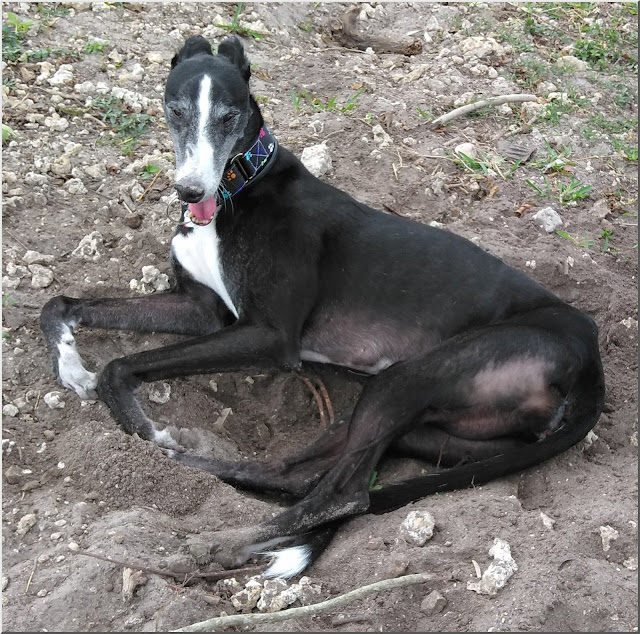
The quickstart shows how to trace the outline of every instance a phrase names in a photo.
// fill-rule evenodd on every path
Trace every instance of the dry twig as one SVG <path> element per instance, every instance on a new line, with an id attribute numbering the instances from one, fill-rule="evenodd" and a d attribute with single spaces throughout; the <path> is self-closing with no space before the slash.
<path id="1" fill-rule="evenodd" d="M 210 581 L 215 581 L 238 575 L 248 574 L 249 575 L 257 575 L 267 568 L 268 564 L 243 568 L 214 572 L 203 572 L 198 570 L 183 572 L 172 570 L 164 570 L 143 566 L 133 563 L 117 560 L 104 556 L 98 554 L 85 551 L 72 551 L 76 554 L 91 557 L 97 559 L 123 567 L 141 571 L 146 573 L 178 579 L 182 579 L 182 583 L 197 578 L 206 579 Z"/>
<path id="2" fill-rule="evenodd" d="M 301 380 L 305 383 L 312 393 L 316 401 L 320 416 L 320 424 L 322 429 L 325 430 L 327 427 L 326 417 L 323 404 L 323 400 L 311 381 L 301 374 L 296 372 L 295 375 Z"/>
<path id="3" fill-rule="evenodd" d="M 160 175 L 163 171 L 164 168 L 160 168 L 158 172 L 155 175 L 148 186 L 138 198 L 137 200 L 138 202 L 142 201 L 144 197 L 149 191 L 152 187 Z"/>
<path id="4" fill-rule="evenodd" d="M 452 111 L 433 120 L 429 124 L 432 128 L 443 125 L 458 117 L 488 106 L 494 106 L 512 102 L 526 102 L 537 101 L 537 96 L 530 94 L 512 94 L 489 98 L 457 108 Z"/>

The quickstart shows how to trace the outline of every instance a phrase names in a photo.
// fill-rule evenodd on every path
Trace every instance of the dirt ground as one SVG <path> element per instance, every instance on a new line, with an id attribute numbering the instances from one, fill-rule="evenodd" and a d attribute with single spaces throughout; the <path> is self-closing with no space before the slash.
<path id="1" fill-rule="evenodd" d="M 361 3 L 353 28 L 361 38 L 387 37 L 398 50 L 384 53 L 389 43 L 373 40 L 370 51 L 359 50 L 336 21 L 352 6 L 335 3 L 243 4 L 236 23 L 253 65 L 252 87 L 279 142 L 296 152 L 325 141 L 333 166 L 322 178 L 369 204 L 464 235 L 530 275 L 597 319 L 607 382 L 606 409 L 589 440 L 537 468 L 478 488 L 434 496 L 382 516 L 362 516 L 346 523 L 325 553 L 307 572 L 323 600 L 386 577 L 419 571 L 434 575 L 428 583 L 374 595 L 333 613 L 254 628 L 258 631 L 637 631 L 637 4 Z M 3 629 L 15 631 L 166 631 L 234 610 L 228 582 L 184 584 L 153 574 L 124 601 L 122 567 L 78 554 L 83 550 L 155 568 L 197 568 L 186 545 L 220 528 L 254 524 L 278 510 L 277 503 L 235 490 L 210 476 L 172 463 L 157 447 L 122 433 L 101 402 L 84 401 L 56 384 L 37 324 L 40 308 L 53 296 L 120 296 L 162 288 L 176 212 L 171 205 L 172 147 L 162 113 L 162 92 L 171 57 L 188 35 L 201 32 L 217 45 L 233 22 L 237 4 L 96 3 L 3 3 L 3 121 L 14 134 L 3 143 L 3 463 Z M 191 450 L 206 454 L 263 458 L 286 455 L 320 432 L 319 414 L 308 388 L 295 375 L 228 374 L 182 379 L 141 389 L 144 405 L 157 422 L 185 429 L 180 437 Z M 111 358 L 163 344 L 171 337 L 80 330 L 77 344 L 90 369 L 98 371 Z M 491 559 L 488 552 L 497 536 L 509 542 L 518 570 L 494 599 L 466 589 Z M 337 412 L 353 403 L 362 385 L 360 376 L 309 365 L 304 374 L 323 379 Z M 533 92 L 540 101 L 479 110 L 434 129 L 429 120 L 481 97 Z M 401 538 L 400 525 L 411 509 L 427 510 L 435 516 L 435 535 L 421 548 Z M 564 220 L 559 232 L 541 229 L 533 214 L 550 205 Z M 381 483 L 429 467 L 390 461 L 381 472 Z M 423 599 L 435 589 L 444 597 L 434 609 Z"/>

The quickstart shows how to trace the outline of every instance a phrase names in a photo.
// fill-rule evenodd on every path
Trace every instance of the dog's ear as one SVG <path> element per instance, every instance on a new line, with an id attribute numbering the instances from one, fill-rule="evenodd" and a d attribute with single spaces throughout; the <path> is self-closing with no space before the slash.
<path id="1" fill-rule="evenodd" d="M 223 56 L 230 60 L 235 65 L 239 68 L 245 80 L 248 81 L 251 75 L 250 67 L 250 63 L 246 55 L 241 41 L 235 36 L 231 36 L 222 41 L 218 47 L 218 54 Z"/>
<path id="2" fill-rule="evenodd" d="M 213 55 L 210 42 L 203 37 L 199 35 L 188 37 L 182 48 L 173 58 L 171 62 L 171 68 L 173 68 L 181 61 L 202 53 Z"/>

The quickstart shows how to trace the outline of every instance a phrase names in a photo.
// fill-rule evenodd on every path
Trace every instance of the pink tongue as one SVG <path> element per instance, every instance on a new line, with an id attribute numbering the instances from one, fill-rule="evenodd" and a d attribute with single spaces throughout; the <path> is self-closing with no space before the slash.
<path id="1" fill-rule="evenodd" d="M 198 203 L 188 203 L 189 210 L 194 216 L 200 220 L 210 220 L 216 212 L 217 205 L 216 204 L 216 197 L 212 196 L 211 198 Z"/>

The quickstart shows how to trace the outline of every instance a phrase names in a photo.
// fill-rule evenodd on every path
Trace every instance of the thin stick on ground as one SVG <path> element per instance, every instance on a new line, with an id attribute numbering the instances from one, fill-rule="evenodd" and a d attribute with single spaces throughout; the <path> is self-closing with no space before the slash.
<path id="1" fill-rule="evenodd" d="M 329 418 L 329 425 L 333 425 L 335 419 L 333 407 L 327 390 L 322 380 L 318 378 L 317 380 L 319 389 L 321 393 L 325 403 L 326 408 Z"/>
<path id="2" fill-rule="evenodd" d="M 243 568 L 214 572 L 203 572 L 198 570 L 181 572 L 182 571 L 163 570 L 139 565 L 134 563 L 121 561 L 105 556 L 85 551 L 71 551 L 76 554 L 90 557 L 120 566 L 129 568 L 151 574 L 168 577 L 176 579 L 182 579 L 183 584 L 195 578 L 199 578 L 214 581 L 244 574 L 253 575 L 259 574 L 267 568 L 268 564 Z"/>
<path id="3" fill-rule="evenodd" d="M 322 429 L 325 430 L 327 427 L 326 417 L 323 404 L 323 400 L 311 381 L 301 374 L 296 372 L 295 375 L 301 380 L 305 383 L 312 393 L 316 401 L 320 416 L 320 424 Z"/>
<path id="4" fill-rule="evenodd" d="M 162 173 L 164 168 L 161 168 L 155 175 L 148 186 L 147 187 L 138 198 L 137 200 L 138 202 L 142 201 L 145 196 L 149 191 L 152 187 L 158 178 Z"/>
<path id="5" fill-rule="evenodd" d="M 536 95 L 528 94 L 512 94 L 489 98 L 457 108 L 450 112 L 437 118 L 430 122 L 429 127 L 435 127 L 443 125 L 460 116 L 465 115 L 488 106 L 494 106 L 514 102 L 532 102 L 538 99 Z"/>
<path id="6" fill-rule="evenodd" d="M 312 605 L 289 609 L 273 613 L 240 614 L 214 618 L 187 626 L 173 631 L 180 632 L 214 631 L 232 627 L 252 627 L 259 624 L 279 622 L 290 619 L 308 617 L 337 610 L 350 603 L 381 591 L 386 591 L 432 580 L 434 575 L 419 573 L 377 582 L 357 589 L 335 598 Z"/>

